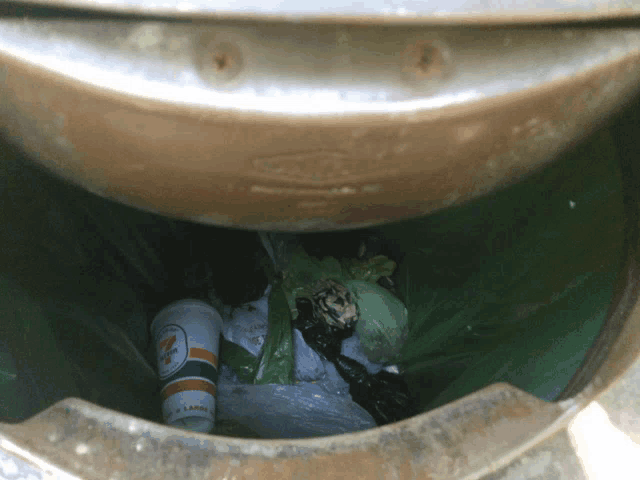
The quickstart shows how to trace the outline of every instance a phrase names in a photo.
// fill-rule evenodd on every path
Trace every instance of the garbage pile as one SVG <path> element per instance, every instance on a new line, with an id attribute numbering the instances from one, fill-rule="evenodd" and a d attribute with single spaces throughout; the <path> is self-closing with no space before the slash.
<path id="1" fill-rule="evenodd" d="M 252 428 L 256 433 L 269 437 L 315 436 L 351 432 L 401 420 L 415 413 L 406 383 L 394 362 L 408 333 L 407 310 L 399 299 L 377 283 L 381 277 L 391 275 L 396 265 L 386 257 L 378 256 L 365 260 L 339 261 L 331 257 L 315 259 L 298 246 L 286 255 L 275 259 L 274 248 L 267 244 L 275 266 L 271 284 L 262 298 L 235 309 L 225 307 L 223 311 L 223 338 L 221 346 L 222 375 L 219 380 L 219 420 L 232 419 Z"/>
<path id="2" fill-rule="evenodd" d="M 213 287 L 205 295 L 222 316 L 222 336 L 220 344 L 220 370 L 217 376 L 216 423 L 220 425 L 236 424 L 262 438 L 294 438 L 347 433 L 399 421 L 415 413 L 407 386 L 396 362 L 408 333 L 407 308 L 390 290 L 381 286 L 382 278 L 390 285 L 389 277 L 396 268 L 395 262 L 382 255 L 367 258 L 339 260 L 332 257 L 316 258 L 306 253 L 303 247 L 286 235 L 262 235 L 262 241 L 272 261 L 267 273 L 269 285 L 260 299 L 234 307 L 223 304 Z"/>

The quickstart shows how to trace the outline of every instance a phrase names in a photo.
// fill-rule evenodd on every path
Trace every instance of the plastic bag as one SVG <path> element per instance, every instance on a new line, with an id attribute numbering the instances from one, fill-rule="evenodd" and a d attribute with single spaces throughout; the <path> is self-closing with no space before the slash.
<path id="1" fill-rule="evenodd" d="M 222 332 L 224 337 L 229 341 L 241 346 L 255 357 L 259 356 L 264 345 L 267 336 L 269 324 L 268 323 L 269 299 L 271 288 L 269 287 L 261 298 L 253 302 L 248 303 L 237 308 L 225 308 L 223 314 L 223 327 Z"/>
<path id="2" fill-rule="evenodd" d="M 301 246 L 291 243 L 292 252 L 280 252 L 287 257 L 282 261 L 276 255 L 272 243 L 278 236 L 262 234 L 261 238 L 276 270 L 285 265 L 285 269 L 276 273 L 281 279 L 282 292 L 288 304 L 289 315 L 296 316 L 295 324 L 308 344 L 328 361 L 334 363 L 338 371 L 356 393 L 354 400 L 369 411 L 380 425 L 405 418 L 414 410 L 404 381 L 399 374 L 382 371 L 372 375 L 365 366 L 341 354 L 343 341 L 353 333 L 356 323 L 362 324 L 359 331 L 365 353 L 378 360 L 389 361 L 396 358 L 405 339 L 407 330 L 406 307 L 389 292 L 375 284 L 381 277 L 392 274 L 396 266 L 395 262 L 382 255 L 362 260 L 346 259 L 341 262 L 332 257 L 326 257 L 321 260 L 308 256 Z M 266 342 L 261 362 L 271 359 L 278 337 L 272 335 Z M 273 320 L 279 320 L 271 309 L 269 315 L 271 329 Z M 358 307 L 365 316 L 358 322 Z M 344 285 L 352 281 L 353 292 Z M 280 330 L 284 324 L 279 323 L 272 326 Z M 304 302 L 304 312 L 299 309 Z"/>
<path id="3" fill-rule="evenodd" d="M 253 383 L 257 372 L 259 359 L 255 357 L 242 347 L 222 337 L 220 343 L 220 357 L 225 364 L 230 366 L 241 382 L 246 384 Z"/>
<path id="4" fill-rule="evenodd" d="M 329 323 L 314 307 L 314 300 L 302 297 L 297 299 L 297 308 L 299 313 L 295 323 L 300 330 L 307 343 L 327 360 L 333 363 L 339 374 L 349 385 L 349 390 L 353 400 L 368 411 L 373 417 L 378 425 L 382 425 L 401 420 L 410 416 L 416 412 L 413 402 L 404 379 L 399 373 L 382 370 L 372 374 L 364 365 L 342 354 L 343 346 L 343 341 L 352 336 L 355 329 L 355 324 Z"/>
<path id="5" fill-rule="evenodd" d="M 368 429 L 375 426 L 375 421 L 365 410 L 351 400 L 350 396 L 343 393 L 328 392 L 321 384 L 303 382 L 295 385 L 238 385 L 223 372 L 219 381 L 217 411 L 217 420 L 230 421 L 242 425 L 262 438 L 300 438 L 342 434 Z"/>
<path id="6" fill-rule="evenodd" d="M 256 368 L 259 360 L 241 347 L 225 340 L 221 345 L 221 357 L 223 362 L 218 387 L 217 426 L 213 433 L 266 438 L 301 438 L 353 432 L 373 427 L 376 423 L 369 413 L 353 401 L 349 393 L 349 386 L 339 374 L 334 364 L 323 359 L 306 344 L 299 330 L 293 330 L 296 384 L 292 385 L 258 384 L 245 384 L 253 381 L 253 373 L 247 370 L 246 365 Z M 353 350 L 358 350 L 357 336 L 350 342 Z M 239 354 L 242 358 L 237 362 Z"/>
<path id="7" fill-rule="evenodd" d="M 363 349 L 360 339 L 356 332 L 354 335 L 346 339 L 342 343 L 341 354 L 355 360 L 366 368 L 369 373 L 375 374 L 382 370 L 384 366 L 383 364 L 374 363 L 370 361 Z"/>
<path id="8" fill-rule="evenodd" d="M 220 346 L 220 355 L 224 363 L 230 366 L 237 375 L 241 383 L 254 383 L 267 333 L 269 321 L 268 294 L 272 289 L 268 289 L 264 297 L 256 301 L 226 313 L 224 322 L 223 335 Z M 312 348 L 307 345 L 300 331 L 294 328 L 293 335 L 294 368 L 293 373 L 296 382 L 304 381 L 309 382 L 320 381 L 328 391 L 348 390 L 348 386 L 339 376 L 334 366 L 327 361 L 322 359 Z M 372 369 L 375 373 L 382 369 L 382 365 L 373 364 L 366 358 L 356 334 L 344 342 L 343 349 L 346 355 L 366 364 L 368 369 Z"/>
<path id="9" fill-rule="evenodd" d="M 301 246 L 297 246 L 290 258 L 287 269 L 283 273 L 283 281 L 282 286 L 287 298 L 290 309 L 296 315 L 296 297 L 310 297 L 313 287 L 321 280 L 334 280 L 343 284 L 348 280 L 361 280 L 374 283 L 381 277 L 391 275 L 396 267 L 396 263 L 384 256 L 378 256 L 368 260 L 349 259 L 342 262 L 332 257 L 326 257 L 320 260 L 307 254 Z"/>
<path id="10" fill-rule="evenodd" d="M 272 383 L 289 384 L 293 382 L 294 356 L 290 315 L 284 294 L 279 286 L 268 288 L 263 298 L 234 310 L 230 319 L 227 315 L 223 327 L 223 338 L 221 357 L 224 362 L 231 366 L 244 382 L 260 384 Z"/>
<path id="11" fill-rule="evenodd" d="M 218 388 L 218 419 L 223 422 L 222 432 L 253 436 L 291 438 L 344 433 L 372 427 L 378 422 L 388 423 L 389 418 L 380 414 L 378 406 L 387 411 L 390 405 L 379 401 L 380 395 L 369 395 L 373 389 L 386 397 L 397 396 L 397 385 L 382 377 L 386 375 L 393 379 L 398 376 L 382 371 L 382 365 L 370 364 L 362 351 L 357 335 L 352 336 L 336 347 L 338 352 L 343 351 L 363 360 L 367 366 L 344 356 L 338 365 L 323 358 L 306 343 L 301 331 L 293 329 L 294 371 L 296 385 L 242 385 L 255 381 L 255 372 L 265 355 L 254 356 L 242 347 L 226 340 L 221 345 L 221 354 L 223 369 Z M 255 334 L 255 330 L 238 324 L 241 320 L 252 326 L 265 324 L 268 313 L 257 309 L 250 312 L 243 308 L 243 314 L 234 317 L 233 324 L 227 325 L 226 332 L 232 330 L 238 334 L 233 340 L 244 345 Z M 364 404 L 375 413 L 374 418 L 354 402 L 350 393 L 351 387 L 340 374 L 346 370 L 354 378 L 359 402 Z M 369 375 L 369 370 L 381 375 Z M 406 415 L 406 409 L 402 409 L 402 415 Z M 394 391 L 384 391 L 390 388 Z"/>
<path id="12" fill-rule="evenodd" d="M 309 382 L 319 380 L 325 375 L 326 371 L 322 358 L 312 349 L 305 342 L 302 334 L 298 329 L 293 329 L 294 355 L 295 359 L 294 376 L 297 381 L 305 381 Z"/>
<path id="13" fill-rule="evenodd" d="M 296 297 L 311 295 L 313 287 L 320 281 L 329 279 L 341 282 L 348 280 L 362 280 L 375 283 L 381 276 L 391 275 L 396 267 L 394 262 L 383 256 L 379 256 L 365 260 L 348 259 L 342 262 L 329 256 L 321 260 L 309 256 L 290 234 L 261 233 L 260 238 L 273 263 L 272 279 L 275 284 L 269 303 L 269 333 L 267 337 L 255 381 L 257 383 L 290 383 L 294 367 L 291 336 L 291 318 L 297 316 Z M 289 309 L 287 313 L 284 308 L 283 299 L 287 302 Z M 362 332 L 369 336 L 370 330 L 363 327 Z M 375 343 L 369 341 L 367 345 Z"/>
<path id="14" fill-rule="evenodd" d="M 596 135 L 568 155 L 522 182 L 459 207 L 427 217 L 384 227 L 380 230 L 389 241 L 397 242 L 406 253 L 396 278 L 400 295 L 409 309 L 410 332 L 400 362 L 422 408 L 430 409 L 474 391 L 493 382 L 506 381 L 546 399 L 553 399 L 565 386 L 605 319 L 622 253 L 624 217 L 620 170 L 611 136 L 605 131 Z"/>
<path id="15" fill-rule="evenodd" d="M 360 316 L 355 329 L 359 337 L 363 351 L 368 359 L 373 362 L 386 363 L 396 362 L 408 337 L 408 311 L 404 304 L 393 294 L 377 284 L 358 280 L 352 280 L 345 283 L 346 287 L 353 293 L 359 306 Z"/>
<path id="16" fill-rule="evenodd" d="M 343 378 L 348 381 L 352 400 L 364 408 L 375 420 L 377 425 L 381 426 L 407 418 L 417 413 L 404 378 L 397 373 L 382 370 L 375 374 L 370 374 L 363 365 L 347 357 L 340 355 L 333 360 L 336 368 Z"/>
<path id="17" fill-rule="evenodd" d="M 150 340 L 139 284 L 146 284 L 150 290 L 159 288 L 167 273 L 157 254 L 155 242 L 172 231 L 172 221 L 111 202 L 64 182 L 38 167 L 5 144 L 0 142 L 0 315 L 1 358 L 3 365 L 10 366 L 11 381 L 0 388 L 0 418 L 26 419 L 63 398 L 79 397 L 116 410 L 154 420 L 159 419 L 160 410 L 156 401 L 157 377 L 142 355 Z"/>

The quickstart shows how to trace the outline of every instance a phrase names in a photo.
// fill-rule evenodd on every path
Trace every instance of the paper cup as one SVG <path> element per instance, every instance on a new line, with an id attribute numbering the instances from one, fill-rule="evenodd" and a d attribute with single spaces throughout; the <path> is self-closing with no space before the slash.
<path id="1" fill-rule="evenodd" d="M 156 347 L 158 369 L 161 382 L 162 410 L 164 421 L 169 425 L 199 432 L 209 432 L 214 426 L 218 369 L 219 338 L 222 325 L 222 318 L 216 310 L 205 302 L 194 300 L 181 300 L 171 304 L 158 313 L 151 324 L 151 331 Z"/>

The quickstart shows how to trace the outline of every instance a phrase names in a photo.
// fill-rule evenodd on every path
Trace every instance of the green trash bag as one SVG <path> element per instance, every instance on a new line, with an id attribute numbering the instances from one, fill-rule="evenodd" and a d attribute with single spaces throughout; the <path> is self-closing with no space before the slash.
<path id="1" fill-rule="evenodd" d="M 359 307 L 360 317 L 356 326 L 355 330 L 359 337 L 362 349 L 369 361 L 376 363 L 390 364 L 396 362 L 408 337 L 408 310 L 399 298 L 389 291 L 375 283 L 358 280 L 345 281 L 345 285 L 353 294 Z"/>
<path id="2" fill-rule="evenodd" d="M 507 382 L 547 400 L 555 398 L 568 383 L 605 320 L 623 253 L 623 201 L 621 177 L 615 146 L 608 130 L 592 136 L 589 141 L 522 182 L 469 203 L 431 216 L 384 227 L 381 231 L 389 241 L 397 242 L 406 253 L 397 273 L 398 291 L 409 312 L 409 335 L 402 352 L 400 364 L 422 409 L 434 408 L 495 382 Z"/>

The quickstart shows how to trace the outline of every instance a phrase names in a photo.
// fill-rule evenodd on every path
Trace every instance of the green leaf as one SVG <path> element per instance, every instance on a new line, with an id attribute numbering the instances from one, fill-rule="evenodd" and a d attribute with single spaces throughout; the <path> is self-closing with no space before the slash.
<path id="1" fill-rule="evenodd" d="M 293 384 L 294 359 L 291 320 L 291 313 L 285 292 L 280 285 L 274 285 L 269 300 L 269 330 L 254 382 L 258 384 Z"/>
<path id="2" fill-rule="evenodd" d="M 344 261 L 343 265 L 346 277 L 352 280 L 360 280 L 372 283 L 376 283 L 381 277 L 392 275 L 396 267 L 396 263 L 392 260 L 383 255 L 379 255 L 368 260 L 348 260 Z"/>
<path id="3" fill-rule="evenodd" d="M 244 383 L 253 383 L 258 366 L 258 359 L 242 347 L 221 337 L 220 350 L 220 357 L 224 363 L 232 367 L 232 368 L 240 380 Z"/>

